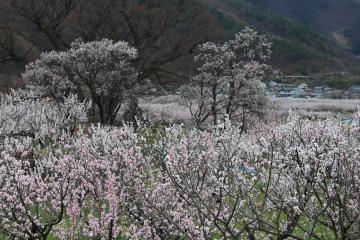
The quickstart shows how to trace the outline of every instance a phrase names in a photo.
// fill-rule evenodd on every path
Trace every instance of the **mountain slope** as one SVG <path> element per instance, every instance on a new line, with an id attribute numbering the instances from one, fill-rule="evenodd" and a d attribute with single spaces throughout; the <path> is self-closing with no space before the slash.
<path id="1" fill-rule="evenodd" d="M 227 37 L 229 37 L 244 26 L 249 25 L 268 35 L 274 43 L 274 48 L 273 63 L 285 73 L 297 73 L 306 74 L 347 70 L 353 67 L 357 60 L 343 48 L 335 45 L 329 37 L 311 25 L 292 15 L 300 16 L 301 14 L 292 13 L 290 6 L 296 9 L 295 5 L 287 5 L 287 1 L 281 0 L 208 0 L 209 3 L 214 13 L 218 16 L 224 27 Z M 306 13 L 307 5 L 297 7 Z M 286 4 L 284 5 L 277 5 L 277 1 Z M 338 34 L 339 40 L 344 35 Z M 320 0 L 323 1 L 334 1 L 332 0 Z M 293 0 L 288 0 L 294 2 L 300 2 Z M 307 16 L 306 19 L 311 19 Z"/>
<path id="2" fill-rule="evenodd" d="M 304 0 L 300 1 L 296 0 L 251 0 L 251 2 L 261 8 L 270 10 L 282 15 L 290 17 L 310 26 L 320 32 L 343 48 L 354 48 L 354 46 L 360 39 L 359 32 L 360 34 L 360 0 Z"/>

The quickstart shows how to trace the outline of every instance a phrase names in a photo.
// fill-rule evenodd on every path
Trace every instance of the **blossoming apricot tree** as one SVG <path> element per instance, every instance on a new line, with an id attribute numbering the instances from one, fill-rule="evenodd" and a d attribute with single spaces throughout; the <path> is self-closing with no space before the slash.
<path id="1" fill-rule="evenodd" d="M 73 42 L 69 50 L 60 52 L 54 51 L 47 53 L 43 53 L 40 58 L 27 66 L 22 78 L 32 84 L 41 87 L 46 94 L 60 98 L 71 93 L 82 93 L 85 97 L 90 96 L 92 102 L 99 114 L 100 122 L 104 124 L 112 124 L 115 120 L 122 103 L 124 102 L 126 93 L 135 85 L 136 73 L 134 66 L 137 55 L 137 49 L 130 47 L 128 43 L 122 41 L 116 42 L 110 40 L 104 39 L 103 40 L 86 43 L 80 40 Z"/>
<path id="2" fill-rule="evenodd" d="M 218 123 L 219 117 L 226 115 L 231 119 L 240 115 L 245 124 L 245 116 L 249 113 L 258 113 L 266 103 L 265 86 L 262 81 L 271 67 L 265 63 L 270 58 L 271 50 L 271 44 L 264 35 L 260 35 L 254 30 L 246 27 L 244 30 L 236 34 L 234 39 L 221 44 L 217 44 L 212 42 L 207 42 L 199 47 L 199 54 L 194 58 L 198 65 L 196 76 L 191 77 L 192 83 L 185 89 L 184 98 L 186 104 L 189 108 L 196 123 L 200 124 L 211 117 L 215 126 Z"/>

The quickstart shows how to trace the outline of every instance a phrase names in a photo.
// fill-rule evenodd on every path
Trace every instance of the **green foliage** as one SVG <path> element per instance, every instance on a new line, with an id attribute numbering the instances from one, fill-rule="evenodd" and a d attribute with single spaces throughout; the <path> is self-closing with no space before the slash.
<path id="1" fill-rule="evenodd" d="M 348 75 L 345 76 L 335 77 L 328 78 L 325 82 L 325 84 L 326 84 L 333 88 L 340 89 L 348 89 L 354 85 L 359 84 L 360 84 L 360 80 L 358 76 Z"/>

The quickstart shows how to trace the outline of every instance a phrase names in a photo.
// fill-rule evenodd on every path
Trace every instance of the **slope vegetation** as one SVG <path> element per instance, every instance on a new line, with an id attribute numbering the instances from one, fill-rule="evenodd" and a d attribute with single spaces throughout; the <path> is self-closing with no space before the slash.
<path id="1" fill-rule="evenodd" d="M 318 20 L 305 15 L 309 8 L 318 9 L 311 5 L 311 1 L 306 0 L 301 2 L 309 2 L 309 4 L 299 5 L 299 1 L 292 0 L 288 1 L 272 0 L 209 0 L 213 12 L 218 16 L 223 25 L 226 35 L 229 36 L 240 29 L 245 25 L 249 25 L 268 35 L 274 43 L 274 48 L 273 63 L 285 73 L 294 73 L 307 74 L 325 72 L 343 71 L 351 69 L 357 62 L 353 54 L 346 50 L 353 40 L 349 40 L 344 33 L 338 30 L 335 25 L 328 23 L 332 28 L 327 28 Z M 347 14 L 339 13 L 342 16 Z M 339 44 L 336 44 L 336 39 Z"/>

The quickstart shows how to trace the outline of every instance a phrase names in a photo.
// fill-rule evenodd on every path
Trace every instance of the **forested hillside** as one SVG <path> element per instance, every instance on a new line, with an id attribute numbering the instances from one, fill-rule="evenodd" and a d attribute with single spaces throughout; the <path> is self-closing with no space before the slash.
<path id="1" fill-rule="evenodd" d="M 358 46 L 359 48 L 360 18 L 360 1 L 356 0 L 344 0 L 340 1 L 336 0 L 305 0 L 301 1 L 291 0 L 284 1 L 278 0 L 254 0 L 253 3 L 262 8 L 270 10 L 282 15 L 290 17 L 310 26 L 330 39 L 339 46 L 346 49 L 352 49 L 355 54 L 359 55 Z"/>
<path id="2" fill-rule="evenodd" d="M 356 26 L 354 24 L 359 15 L 356 15 L 356 11 L 360 11 L 360 6 L 350 1 L 334 1 L 330 0 L 314 1 L 298 1 L 258 0 L 253 1 L 243 0 L 211 0 L 210 3 L 214 11 L 218 16 L 224 27 L 226 33 L 230 35 L 235 32 L 244 25 L 250 25 L 261 31 L 268 33 L 274 43 L 273 49 L 274 51 L 273 61 L 284 73 L 296 73 L 305 74 L 323 72 L 328 72 L 344 70 L 353 67 L 356 62 L 354 55 L 350 48 L 356 49 L 356 45 L 351 44 L 356 42 Z M 352 34 L 353 38 L 348 40 L 346 36 Z M 337 8 L 340 4 L 343 8 Z"/>

